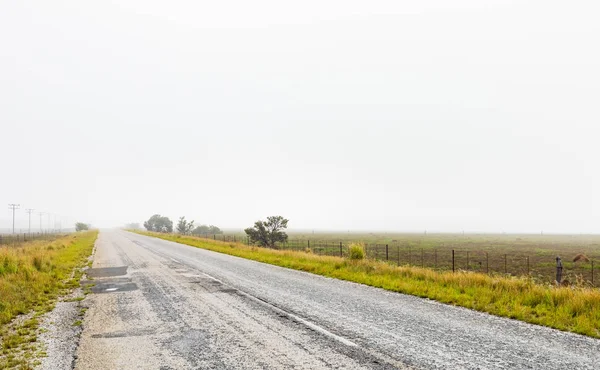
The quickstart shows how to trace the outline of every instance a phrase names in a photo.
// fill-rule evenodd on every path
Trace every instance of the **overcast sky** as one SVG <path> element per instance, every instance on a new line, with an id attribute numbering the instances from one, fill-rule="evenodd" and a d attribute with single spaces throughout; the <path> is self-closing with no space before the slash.
<path id="1" fill-rule="evenodd" d="M 196 1 L 4 1 L 0 1 L 0 205 L 0 228 L 10 227 L 9 202 L 59 215 L 65 225 L 79 220 L 103 227 L 143 221 L 155 213 L 240 229 L 268 215 L 284 215 L 295 229 L 514 232 L 600 232 L 600 48 L 600 6 L 597 1 L 446 1 Z M 17 211 L 17 228 L 26 228 L 27 216 L 23 209 Z M 34 212 L 34 227 L 40 223 Z"/>

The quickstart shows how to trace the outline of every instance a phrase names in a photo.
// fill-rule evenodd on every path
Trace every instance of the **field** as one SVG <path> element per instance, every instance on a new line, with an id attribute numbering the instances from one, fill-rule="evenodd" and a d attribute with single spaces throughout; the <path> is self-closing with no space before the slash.
<path id="1" fill-rule="evenodd" d="M 368 259 L 352 260 L 346 257 L 318 255 L 310 251 L 276 250 L 256 247 L 230 241 L 217 241 L 199 237 L 143 232 L 138 233 L 186 244 L 196 247 L 334 278 L 352 281 L 389 290 L 413 295 L 527 322 L 542 325 L 595 337 L 600 337 L 600 290 L 586 286 L 559 287 L 549 284 L 537 284 L 529 277 L 513 277 L 500 274 L 489 275 L 461 270 L 455 272 L 447 271 L 435 271 L 431 269 L 411 266 L 397 266 L 387 262 Z"/>
<path id="2" fill-rule="evenodd" d="M 21 243 L 17 246 L 0 246 L 0 343 L 1 347 L 0 358 L 0 368 L 14 367 L 29 368 L 30 364 L 27 359 L 35 349 L 33 345 L 37 339 L 37 316 L 52 309 L 54 303 L 59 296 L 78 286 L 82 272 L 79 268 L 85 266 L 92 251 L 97 232 L 88 232 L 76 234 L 58 236 L 53 240 L 38 240 Z M 23 320 L 13 320 L 20 315 Z"/>
<path id="3" fill-rule="evenodd" d="M 468 234 L 428 234 L 384 233 L 290 233 L 288 243 L 281 245 L 281 249 L 301 250 L 310 249 L 314 254 L 337 256 L 347 256 L 349 243 L 363 242 L 369 258 L 388 261 L 397 265 L 408 265 L 428 268 L 443 271 L 461 270 L 491 274 L 502 274 L 516 276 L 527 276 L 540 283 L 550 283 L 555 281 L 556 273 L 556 257 L 560 255 L 563 265 L 563 283 L 599 286 L 600 236 L 596 235 Z M 213 235 L 218 240 L 248 242 L 243 234 Z M 583 255 L 577 263 L 572 261 L 579 255 Z"/>

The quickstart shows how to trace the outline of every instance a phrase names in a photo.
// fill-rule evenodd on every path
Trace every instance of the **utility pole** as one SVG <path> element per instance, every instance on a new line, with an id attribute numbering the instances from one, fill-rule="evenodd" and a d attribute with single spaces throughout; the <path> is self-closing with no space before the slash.
<path id="1" fill-rule="evenodd" d="M 26 209 L 27 214 L 28 212 L 29 220 L 28 233 L 31 234 L 31 215 L 34 210 L 35 209 Z"/>
<path id="2" fill-rule="evenodd" d="M 12 209 L 13 218 L 12 229 L 12 234 L 16 233 L 15 232 L 15 210 L 20 208 L 20 205 L 18 204 L 10 204 L 8 205 L 9 209 Z"/>
<path id="3" fill-rule="evenodd" d="M 38 212 L 40 219 L 40 230 L 39 230 L 41 234 L 43 231 L 42 222 L 42 218 L 45 213 L 43 212 Z"/>

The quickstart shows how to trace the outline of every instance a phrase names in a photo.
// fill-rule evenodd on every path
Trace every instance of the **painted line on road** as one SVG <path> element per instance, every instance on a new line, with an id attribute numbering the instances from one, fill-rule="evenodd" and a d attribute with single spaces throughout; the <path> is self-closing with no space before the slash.
<path id="1" fill-rule="evenodd" d="M 313 330 L 319 333 L 335 340 L 347 346 L 353 347 L 357 347 L 358 345 L 351 341 L 345 338 L 335 334 L 325 329 L 296 315 L 286 311 L 266 301 L 253 296 L 249 294 L 234 288 L 211 276 L 207 274 L 202 272 L 202 274 L 211 279 L 221 284 L 237 291 L 241 295 L 262 305 L 267 307 L 272 310 L 282 315 L 286 316 L 292 320 L 297 322 L 308 327 Z"/>
<path id="2" fill-rule="evenodd" d="M 182 263 L 176 259 L 168 257 L 171 259 L 171 260 L 177 263 Z"/>

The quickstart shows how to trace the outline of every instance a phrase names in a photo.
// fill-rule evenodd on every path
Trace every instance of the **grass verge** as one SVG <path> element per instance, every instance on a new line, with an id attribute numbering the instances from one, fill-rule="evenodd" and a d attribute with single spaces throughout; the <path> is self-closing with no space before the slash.
<path id="1" fill-rule="evenodd" d="M 559 287 L 537 284 L 531 279 L 488 275 L 470 272 L 438 272 L 424 268 L 391 265 L 387 263 L 370 260 L 350 260 L 338 257 L 320 256 L 298 251 L 282 251 L 249 246 L 237 243 L 220 242 L 196 237 L 135 231 L 140 234 L 155 237 L 188 245 L 270 264 L 339 279 L 351 281 L 388 290 L 412 295 L 505 317 L 594 337 L 600 338 L 600 290 L 582 287 Z"/>
<path id="2" fill-rule="evenodd" d="M 37 340 L 38 316 L 51 310 L 58 297 L 67 293 L 73 288 L 78 287 L 83 271 L 81 267 L 85 266 L 92 251 L 97 235 L 95 231 L 64 236 L 52 241 L 35 241 L 23 244 L 17 247 L 0 247 L 0 328 L 0 349 L 0 369 L 9 368 L 31 368 L 30 360 Z"/>

